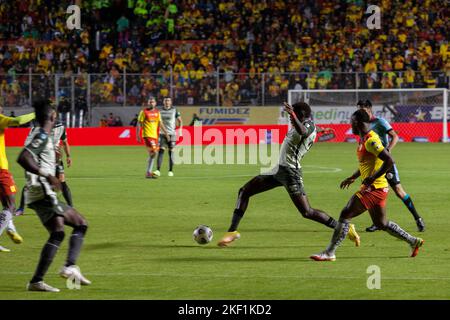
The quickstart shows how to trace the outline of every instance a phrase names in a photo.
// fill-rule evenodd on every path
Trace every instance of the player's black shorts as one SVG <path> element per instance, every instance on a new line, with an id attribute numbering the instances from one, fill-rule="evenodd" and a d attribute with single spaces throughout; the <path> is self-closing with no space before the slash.
<path id="1" fill-rule="evenodd" d="M 172 149 L 175 147 L 176 143 L 176 134 L 170 135 L 169 136 L 170 140 L 168 141 L 165 135 L 161 134 L 160 134 L 159 138 L 159 142 L 160 148 L 164 148 L 164 149 L 168 147 L 168 148 Z"/>
<path id="2" fill-rule="evenodd" d="M 44 199 L 33 202 L 28 205 L 28 207 L 34 210 L 38 216 L 44 226 L 52 217 L 56 216 L 60 216 L 64 217 L 65 213 L 70 207 L 66 204 L 62 202 L 54 200 L 53 202 L 51 198 L 44 198 Z"/>
<path id="3" fill-rule="evenodd" d="M 64 167 L 63 160 L 61 159 L 57 161 L 56 170 L 56 177 L 60 176 L 58 175 L 60 174 L 64 174 Z"/>
<path id="4" fill-rule="evenodd" d="M 389 184 L 392 188 L 399 184 L 400 184 L 400 179 L 398 171 L 396 165 L 394 164 L 389 171 L 388 170 L 385 176 Z"/>
<path id="5" fill-rule="evenodd" d="M 259 175 L 258 178 L 262 180 L 263 183 L 268 184 L 268 186 L 276 187 L 279 186 L 284 186 L 290 195 L 299 194 L 306 195 L 304 187 L 301 168 L 299 169 L 295 169 L 283 166 L 276 166 L 270 173 L 266 174 Z"/>

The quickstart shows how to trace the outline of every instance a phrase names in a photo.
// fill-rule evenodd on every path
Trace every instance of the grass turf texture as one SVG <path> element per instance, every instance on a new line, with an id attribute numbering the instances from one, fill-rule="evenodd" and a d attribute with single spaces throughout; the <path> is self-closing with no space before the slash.
<path id="1" fill-rule="evenodd" d="M 0 253 L 0 299 L 448 299 L 450 280 L 449 210 L 450 192 L 448 188 L 450 145 L 436 144 L 400 144 L 394 151 L 403 185 L 427 223 L 427 231 L 421 235 L 426 241 L 417 258 L 409 258 L 410 249 L 407 245 L 383 232 L 367 233 L 363 230 L 371 224 L 368 212 L 353 220 L 362 238 L 362 247 L 356 248 L 347 239 L 338 250 L 336 262 L 322 263 L 309 260 L 309 256 L 324 249 L 331 237 L 332 230 L 301 217 L 291 202 L 284 188 L 278 188 L 252 198 L 247 212 L 239 228 L 242 238 L 229 248 L 221 249 L 215 245 L 229 225 L 238 189 L 251 177 L 259 173 L 259 167 L 254 165 L 180 165 L 175 167 L 175 178 L 167 177 L 167 154 L 165 159 L 161 177 L 156 180 L 144 179 L 147 155 L 142 147 L 73 147 L 73 167 L 65 170 L 72 191 L 75 207 L 88 218 L 90 226 L 78 264 L 93 284 L 80 290 L 69 290 L 57 274 L 64 261 L 71 229 L 66 227 L 66 238 L 51 267 L 45 281 L 63 290 L 58 294 L 26 292 L 25 286 L 34 271 L 41 249 L 47 238 L 47 233 L 32 210 L 27 209 L 25 216 L 15 218 L 16 226 L 24 238 L 24 244 L 14 245 L 5 234 L 0 238 L 0 243 L 13 251 L 9 253 Z M 305 183 L 311 204 L 337 217 L 351 195 L 357 188 L 357 184 L 345 191 L 337 189 L 340 181 L 352 173 L 357 166 L 354 144 L 316 144 L 303 161 Z M 388 216 L 414 235 L 419 235 L 412 216 L 391 191 L 388 203 Z M 206 224 L 212 227 L 214 234 L 213 242 L 205 246 L 196 245 L 191 234 L 198 224 Z M 20 189 L 24 184 L 23 173 L 15 162 L 19 148 L 7 148 L 11 170 Z M 369 275 L 366 271 L 372 264 L 381 268 L 381 290 L 369 290 L 366 285 Z"/>

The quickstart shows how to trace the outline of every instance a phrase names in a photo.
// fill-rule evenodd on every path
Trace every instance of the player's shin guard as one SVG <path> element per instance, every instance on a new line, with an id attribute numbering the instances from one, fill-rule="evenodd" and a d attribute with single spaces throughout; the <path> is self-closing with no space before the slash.
<path id="1" fill-rule="evenodd" d="M 154 162 L 154 156 L 152 157 L 151 155 L 148 159 L 147 173 L 151 173 L 152 171 L 153 166 Z"/>
<path id="2" fill-rule="evenodd" d="M 12 213 L 8 210 L 4 210 L 0 212 L 0 236 L 3 232 L 8 226 L 12 218 Z"/>
<path id="3" fill-rule="evenodd" d="M 13 222 L 13 219 L 10 219 L 8 223 L 7 230 L 12 232 L 17 233 L 16 227 L 15 226 Z"/>
<path id="4" fill-rule="evenodd" d="M 65 181 L 61 183 L 62 187 L 62 193 L 64 198 L 69 206 L 73 207 L 73 205 L 71 193 L 70 189 L 66 182 Z"/>
<path id="5" fill-rule="evenodd" d="M 415 243 L 417 238 L 411 235 L 405 231 L 398 225 L 394 222 L 390 221 L 387 224 L 387 226 L 386 231 L 391 235 L 401 240 L 403 240 L 407 242 L 411 245 Z"/>
<path id="6" fill-rule="evenodd" d="M 173 157 L 173 150 L 169 149 L 168 153 L 169 155 L 169 171 L 173 171 L 174 160 Z"/>
<path id="7" fill-rule="evenodd" d="M 239 224 L 244 214 L 244 212 L 240 209 L 235 209 L 233 213 L 232 221 L 229 230 L 228 228 L 228 232 L 232 232 L 237 230 Z"/>
<path id="8" fill-rule="evenodd" d="M 334 230 L 333 235 L 331 241 L 326 250 L 326 252 L 332 255 L 334 254 L 337 248 L 340 244 L 346 237 L 349 230 L 349 224 L 350 224 L 348 220 L 338 221 Z"/>
<path id="9" fill-rule="evenodd" d="M 408 193 L 406 194 L 404 198 L 402 200 L 403 202 L 410 212 L 414 217 L 415 220 L 417 220 L 421 218 L 417 211 L 416 210 L 412 200 Z"/>
<path id="10" fill-rule="evenodd" d="M 158 155 L 157 164 L 157 170 L 161 170 L 159 169 L 161 168 L 164 155 L 165 150 L 161 148 L 159 151 Z"/>
<path id="11" fill-rule="evenodd" d="M 49 239 L 42 249 L 39 262 L 34 275 L 30 283 L 35 283 L 43 280 L 43 278 L 52 262 L 58 250 L 60 245 L 64 238 L 64 231 L 58 231 L 56 232 L 52 232 Z"/>
<path id="12" fill-rule="evenodd" d="M 82 225 L 74 228 L 70 239 L 69 245 L 69 249 L 67 259 L 65 266 L 67 267 L 69 266 L 76 265 L 76 260 L 77 260 L 80 253 L 84 238 L 85 235 L 88 227 L 86 225 Z"/>

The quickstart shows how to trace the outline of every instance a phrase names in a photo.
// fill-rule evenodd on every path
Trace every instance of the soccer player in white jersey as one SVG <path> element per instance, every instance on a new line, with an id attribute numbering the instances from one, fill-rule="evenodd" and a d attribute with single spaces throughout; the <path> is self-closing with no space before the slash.
<path id="1" fill-rule="evenodd" d="M 180 127 L 179 128 L 179 136 L 182 137 L 182 120 L 181 115 L 175 107 L 173 107 L 171 98 L 167 97 L 163 99 L 163 107 L 160 111 L 161 119 L 168 133 L 169 138 L 168 140 L 165 134 L 159 134 L 159 144 L 160 146 L 158 154 L 157 165 L 157 169 L 154 173 L 155 175 L 160 176 L 160 170 L 163 160 L 164 154 L 166 149 L 168 149 L 169 161 L 169 169 L 168 176 L 170 177 L 174 176 L 173 169 L 174 162 L 173 155 L 173 150 L 175 147 L 177 139 L 176 134 L 176 126 Z"/>
<path id="2" fill-rule="evenodd" d="M 67 259 L 59 274 L 64 278 L 72 278 L 83 286 L 92 283 L 84 277 L 76 264 L 88 227 L 86 219 L 75 209 L 59 201 L 55 191 L 60 190 L 61 186 L 60 182 L 56 176 L 56 159 L 54 142 L 51 135 L 56 119 L 56 111 L 47 100 L 38 100 L 33 105 L 38 125 L 33 134 L 28 136 L 24 148 L 19 155 L 17 162 L 26 170 L 26 182 L 25 201 L 29 208 L 34 210 L 50 235 L 41 252 L 40 259 L 34 274 L 27 287 L 29 291 L 59 292 L 59 290 L 45 283 L 43 279 L 55 256 L 65 236 L 64 225 L 72 226 L 73 230 L 70 238 Z"/>
<path id="3" fill-rule="evenodd" d="M 73 205 L 72 197 L 70 189 L 65 179 L 64 164 L 60 146 L 60 142 L 62 142 L 63 148 L 66 155 L 66 162 L 68 167 L 71 167 L 72 161 L 70 151 L 70 146 L 68 142 L 66 130 L 65 126 L 59 121 L 57 121 L 50 135 L 53 139 L 55 145 L 56 159 L 57 165 L 56 172 L 56 176 L 61 183 L 62 193 L 65 200 L 68 205 L 72 207 Z M 17 209 L 15 214 L 18 216 L 24 214 L 25 208 L 25 202 L 24 195 L 26 186 L 22 187 L 22 191 L 19 208 Z M 29 136 L 35 134 L 34 130 L 39 130 L 34 128 L 30 131 Z"/>
<path id="4" fill-rule="evenodd" d="M 312 208 L 309 203 L 304 187 L 300 162 L 312 146 L 316 137 L 316 127 L 314 123 L 311 119 L 311 108 L 307 103 L 299 102 L 292 106 L 285 103 L 285 110 L 289 115 L 292 126 L 286 135 L 281 147 L 281 151 L 278 165 L 269 173 L 256 176 L 240 188 L 236 205 L 228 231 L 218 243 L 219 247 L 225 247 L 235 240 L 240 238 L 240 234 L 237 230 L 239 223 L 243 217 L 248 205 L 250 197 L 283 185 L 289 194 L 294 204 L 303 217 L 320 223 L 326 226 L 334 229 L 337 225 L 337 221 L 321 210 Z M 348 237 L 358 246 L 360 245 L 360 238 L 352 224 L 349 229 Z"/>

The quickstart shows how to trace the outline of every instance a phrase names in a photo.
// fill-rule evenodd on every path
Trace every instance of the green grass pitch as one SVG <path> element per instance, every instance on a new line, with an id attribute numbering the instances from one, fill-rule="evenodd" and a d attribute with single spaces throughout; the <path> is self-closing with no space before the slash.
<path id="1" fill-rule="evenodd" d="M 167 155 L 162 170 L 162 177 L 156 180 L 144 180 L 146 155 L 143 147 L 73 147 L 73 168 L 66 169 L 67 179 L 72 191 L 75 207 L 88 218 L 90 226 L 78 264 L 93 284 L 80 290 L 69 290 L 57 273 L 66 256 L 70 228 L 66 228 L 66 238 L 46 277 L 48 283 L 61 289 L 58 294 L 26 292 L 25 287 L 33 272 L 42 246 L 47 238 L 47 234 L 32 210 L 28 209 L 25 216 L 15 218 L 16 226 L 25 239 L 23 244 L 15 245 L 3 234 L 0 243 L 13 251 L 9 253 L 0 253 L 0 299 L 379 299 L 448 299 L 450 283 L 450 144 L 399 144 L 393 154 L 398 165 L 403 186 L 412 197 L 427 226 L 424 247 L 416 258 L 409 258 L 410 249 L 407 245 L 383 232 L 369 233 L 363 231 L 370 223 L 368 212 L 353 220 L 362 238 L 362 247 L 356 248 L 347 239 L 338 250 L 336 262 L 322 263 L 310 260 L 308 256 L 325 248 L 332 234 L 330 229 L 301 217 L 282 187 L 252 198 L 247 212 L 240 226 L 242 238 L 229 248 L 221 249 L 215 245 L 229 224 L 238 189 L 251 177 L 259 173 L 257 165 L 180 165 L 175 168 L 175 177 L 167 178 Z M 344 191 L 338 188 L 340 181 L 352 173 L 356 167 L 356 144 L 316 144 L 303 161 L 305 186 L 312 206 L 324 210 L 336 218 L 357 186 Z M 402 202 L 391 191 L 388 203 L 388 217 L 418 236 L 414 221 Z M 214 234 L 213 242 L 203 247 L 193 242 L 192 233 L 197 224 L 206 224 L 212 227 Z M 11 170 L 19 187 L 24 185 L 23 172 L 15 161 L 19 148 L 7 148 Z M 368 277 L 367 268 L 372 265 L 379 266 L 381 271 L 381 289 L 369 290 L 366 285 Z"/>

